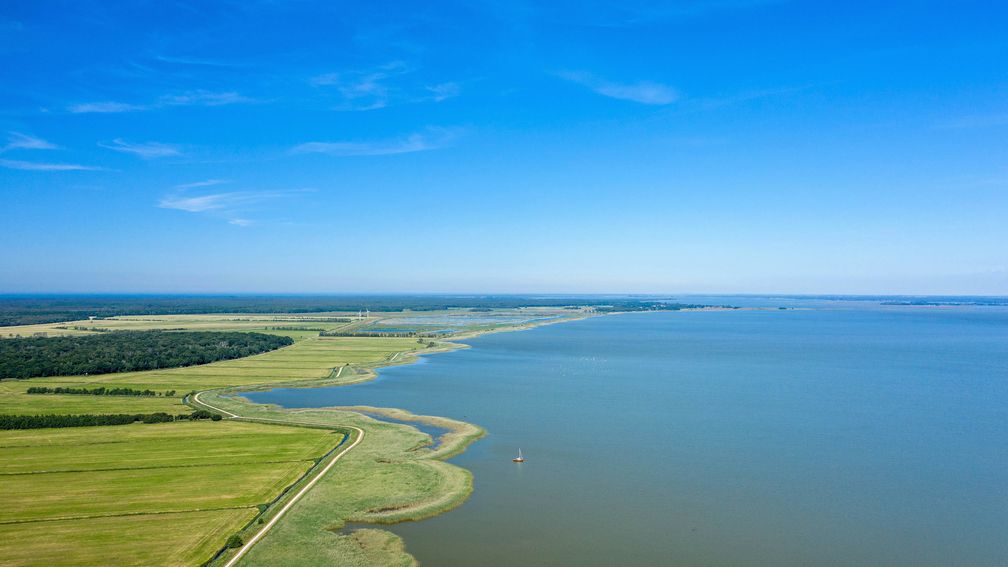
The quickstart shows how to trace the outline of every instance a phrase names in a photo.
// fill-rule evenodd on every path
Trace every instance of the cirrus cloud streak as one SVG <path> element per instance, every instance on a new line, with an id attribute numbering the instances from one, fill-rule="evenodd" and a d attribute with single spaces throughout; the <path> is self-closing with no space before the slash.
<path id="1" fill-rule="evenodd" d="M 621 83 L 613 82 L 583 71 L 562 71 L 556 75 L 563 79 L 585 87 L 600 95 L 616 99 L 630 101 L 648 105 L 667 105 L 679 100 L 679 94 L 673 87 L 650 81 L 643 81 L 632 83 Z"/>
<path id="2" fill-rule="evenodd" d="M 341 157 L 394 155 L 419 152 L 439 149 L 447 146 L 457 137 L 458 132 L 454 130 L 438 129 L 432 129 L 426 133 L 414 133 L 398 138 L 373 141 L 342 141 L 310 142 L 299 144 L 288 151 L 293 154 L 308 154 L 315 153 Z"/>

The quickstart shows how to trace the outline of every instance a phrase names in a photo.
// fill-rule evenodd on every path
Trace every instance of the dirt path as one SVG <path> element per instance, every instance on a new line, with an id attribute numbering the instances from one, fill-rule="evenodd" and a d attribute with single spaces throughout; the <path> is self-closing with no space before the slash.
<path id="1" fill-rule="evenodd" d="M 286 513 L 293 506 L 347 453 L 355 447 L 364 439 L 365 433 L 363 429 L 353 426 L 341 426 L 354 430 L 357 434 L 356 439 L 333 457 L 312 479 L 293 495 L 277 513 L 253 536 L 249 539 L 223 567 L 234 567 L 244 556 Z M 232 419 L 236 419 L 252 421 L 267 421 L 296 426 L 301 425 L 313 425 L 333 428 L 331 424 L 319 424 L 267 418 L 246 418 L 204 402 L 199 398 L 205 392 L 199 392 L 193 396 L 193 401 L 197 404 L 222 413 Z"/>

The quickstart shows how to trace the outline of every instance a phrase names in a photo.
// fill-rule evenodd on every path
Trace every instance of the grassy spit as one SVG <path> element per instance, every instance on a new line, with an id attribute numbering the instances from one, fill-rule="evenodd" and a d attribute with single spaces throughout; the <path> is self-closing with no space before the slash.
<path id="1" fill-rule="evenodd" d="M 201 395 L 201 400 L 231 412 L 239 412 L 250 419 L 282 419 L 285 423 L 329 424 L 333 427 L 357 426 L 366 431 L 365 440 L 345 455 L 331 472 L 322 478 L 242 560 L 239 565 L 366 565 L 411 564 L 412 560 L 395 541 L 398 536 L 373 530 L 366 536 L 339 533 L 346 522 L 392 523 L 425 518 L 455 507 L 466 499 L 472 490 L 472 478 L 468 471 L 440 460 L 460 451 L 484 433 L 480 428 L 459 421 L 437 418 L 437 424 L 448 429 L 433 450 L 431 437 L 410 426 L 380 421 L 346 409 L 328 408 L 305 410 L 286 410 L 272 406 L 250 404 L 241 399 L 217 393 Z M 397 410 L 394 417 L 406 421 L 422 421 L 428 419 Z M 260 527 L 254 522 L 244 535 L 246 540 Z M 224 565 L 230 557 L 229 553 L 214 563 Z"/>

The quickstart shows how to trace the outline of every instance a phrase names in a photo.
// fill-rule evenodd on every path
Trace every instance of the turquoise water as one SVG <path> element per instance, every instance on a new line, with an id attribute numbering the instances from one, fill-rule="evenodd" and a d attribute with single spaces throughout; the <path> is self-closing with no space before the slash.
<path id="1" fill-rule="evenodd" d="M 1008 308 L 884 308 L 851 303 L 843 309 L 652 313 L 613 316 L 475 338 L 472 349 L 431 356 L 420 364 L 384 369 L 376 381 L 350 387 L 256 393 L 250 398 L 290 406 L 365 405 L 401 407 L 417 413 L 448 416 L 483 425 L 490 434 L 452 461 L 473 471 L 476 491 L 464 506 L 433 519 L 391 527 L 405 538 L 407 548 L 426 566 L 581 565 L 1007 565 L 1008 554 Z M 519 445 L 529 461 L 521 466 L 509 462 Z"/>

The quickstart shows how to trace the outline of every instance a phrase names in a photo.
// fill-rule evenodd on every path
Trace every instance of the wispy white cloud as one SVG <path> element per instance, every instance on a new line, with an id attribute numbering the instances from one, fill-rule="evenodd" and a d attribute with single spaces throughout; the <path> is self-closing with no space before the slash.
<path id="1" fill-rule="evenodd" d="M 51 150 L 58 149 L 58 146 L 40 138 L 35 137 L 12 131 L 8 133 L 8 143 L 0 147 L 0 153 L 6 152 L 11 150 L 20 149 Z"/>
<path id="2" fill-rule="evenodd" d="M 391 79 L 410 72 L 409 66 L 400 61 L 393 61 L 380 66 L 374 69 L 322 74 L 311 78 L 309 82 L 315 87 L 334 87 L 343 99 L 340 109 L 349 110 L 371 110 L 385 107 L 389 103 L 393 88 L 389 83 Z"/>
<path id="3" fill-rule="evenodd" d="M 747 103 L 752 101 L 798 93 L 822 86 L 823 82 L 803 85 L 748 90 L 726 95 L 705 98 L 689 99 L 683 102 L 691 108 L 701 110 L 709 110 L 721 107 Z"/>
<path id="4" fill-rule="evenodd" d="M 249 98 L 234 92 L 213 92 L 201 90 L 197 90 L 184 93 L 164 96 L 159 99 L 158 106 L 217 106 L 255 102 L 254 99 Z"/>
<path id="5" fill-rule="evenodd" d="M 326 73 L 312 77 L 307 81 L 314 86 L 331 86 L 340 84 L 341 78 L 343 75 L 339 73 Z"/>
<path id="6" fill-rule="evenodd" d="M 109 143 L 99 143 L 98 145 L 104 148 L 120 152 L 133 154 L 146 159 L 181 155 L 181 151 L 177 146 L 155 142 L 137 143 L 130 143 L 118 138 Z"/>
<path id="7" fill-rule="evenodd" d="M 177 189 L 183 190 L 195 188 L 212 186 L 230 183 L 230 180 L 222 179 L 209 179 L 207 180 L 187 183 L 174 186 Z"/>
<path id="8" fill-rule="evenodd" d="M 461 89 L 459 84 L 455 82 L 446 82 L 434 85 L 428 86 L 427 85 L 426 90 L 431 93 L 431 99 L 436 102 L 440 102 L 459 95 Z"/>
<path id="9" fill-rule="evenodd" d="M 563 71 L 556 74 L 561 78 L 585 87 L 603 96 L 621 100 L 626 100 L 649 105 L 665 105 L 673 103 L 679 99 L 679 93 L 673 88 L 664 84 L 648 81 L 642 81 L 634 83 L 618 83 L 606 80 L 589 73 L 578 71 Z"/>
<path id="10" fill-rule="evenodd" d="M 148 108 L 147 106 L 110 101 L 104 102 L 96 102 L 76 104 L 68 107 L 68 111 L 75 114 L 90 113 L 119 113 L 139 111 Z"/>
<path id="11" fill-rule="evenodd" d="M 403 78 L 417 70 L 402 61 L 393 61 L 374 68 L 322 74 L 311 78 L 308 82 L 314 86 L 335 89 L 341 100 L 335 109 L 359 111 L 380 109 L 393 104 L 415 103 L 432 101 L 439 102 L 459 95 L 460 89 L 458 83 L 447 82 L 430 85 L 424 84 L 414 78 Z"/>
<path id="12" fill-rule="evenodd" d="M 156 55 L 152 58 L 158 62 L 180 65 L 219 67 L 234 67 L 239 66 L 234 63 L 230 62 L 201 58 L 172 56 L 163 54 Z"/>
<path id="13" fill-rule="evenodd" d="M 176 195 L 170 195 L 162 198 L 159 203 L 159 208 L 174 209 L 196 213 L 232 208 L 263 200 L 266 195 L 256 192 L 238 191 L 196 196 Z"/>
<path id="14" fill-rule="evenodd" d="M 20 160 L 0 159 L 0 167 L 28 171 L 78 171 L 99 170 L 104 169 L 99 167 L 67 163 L 36 162 Z M 58 149 L 58 146 L 40 138 L 16 132 L 8 132 L 8 143 L 0 147 L 0 154 L 15 150 L 51 150 Z"/>
<path id="15" fill-rule="evenodd" d="M 246 97 L 236 92 L 216 92 L 201 90 L 164 95 L 152 103 L 144 104 L 139 104 L 111 101 L 83 103 L 71 105 L 66 109 L 70 112 L 76 114 L 87 113 L 118 113 L 142 111 L 167 107 L 192 106 L 219 106 L 255 102 L 252 98 Z"/>
<path id="16" fill-rule="evenodd" d="M 265 207 L 268 201 L 271 208 L 275 208 L 278 200 L 290 198 L 298 194 L 313 191 L 312 189 L 299 189 L 297 190 L 267 191 L 235 191 L 197 195 L 191 195 L 182 190 L 162 197 L 158 203 L 158 207 L 198 214 L 204 214 L 219 218 L 235 226 L 247 227 L 260 222 L 248 217 L 249 213 L 254 214 Z"/>
<path id="17" fill-rule="evenodd" d="M 15 160 L 0 159 L 0 167 L 12 169 L 32 171 L 91 171 L 100 170 L 103 168 L 76 164 L 58 163 L 50 163 L 34 162 Z"/>
<path id="18" fill-rule="evenodd" d="M 414 69 L 403 61 L 391 61 L 373 68 L 364 70 L 354 70 L 324 74 L 313 77 L 309 82 L 315 86 L 335 86 L 351 95 L 359 93 L 369 93 L 381 90 L 378 84 L 385 80 L 412 72 Z"/>
<path id="19" fill-rule="evenodd" d="M 438 149 L 446 146 L 457 136 L 457 132 L 449 130 L 432 130 L 428 133 L 415 133 L 399 138 L 375 141 L 346 141 L 324 142 L 308 142 L 293 147 L 289 152 L 295 154 L 318 153 L 336 156 L 368 156 L 389 155 L 411 153 Z"/>

